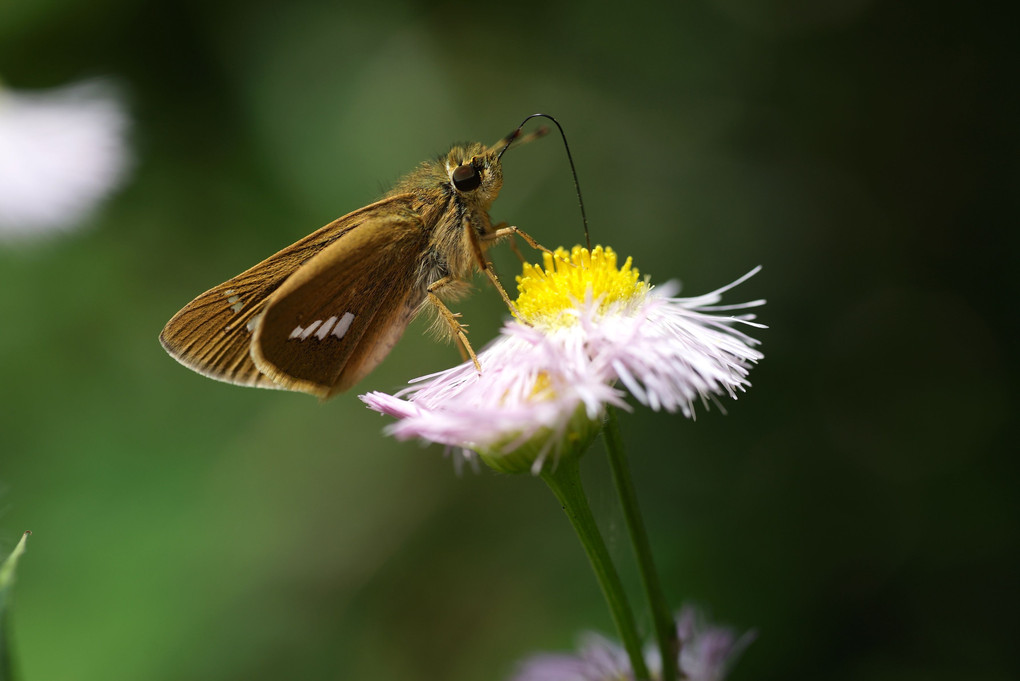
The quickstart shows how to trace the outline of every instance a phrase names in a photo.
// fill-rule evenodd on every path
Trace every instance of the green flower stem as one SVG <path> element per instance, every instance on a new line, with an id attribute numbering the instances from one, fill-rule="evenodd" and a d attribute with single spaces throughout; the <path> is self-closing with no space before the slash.
<path id="1" fill-rule="evenodd" d="M 613 477 L 639 568 L 642 584 L 651 609 L 658 646 L 663 660 L 663 672 L 662 681 L 677 681 L 678 674 L 679 641 L 675 623 L 655 568 L 650 543 L 641 515 L 633 482 L 629 470 L 615 410 L 609 406 L 605 426 L 606 446 Z"/>
<path id="2" fill-rule="evenodd" d="M 649 680 L 650 676 L 642 652 L 641 641 L 635 625 L 633 615 L 620 579 L 611 561 L 607 548 L 590 509 L 580 478 L 579 459 L 571 456 L 562 458 L 551 470 L 545 470 L 541 475 L 561 504 L 582 544 L 591 564 L 608 605 L 613 619 L 628 655 L 636 680 Z"/>

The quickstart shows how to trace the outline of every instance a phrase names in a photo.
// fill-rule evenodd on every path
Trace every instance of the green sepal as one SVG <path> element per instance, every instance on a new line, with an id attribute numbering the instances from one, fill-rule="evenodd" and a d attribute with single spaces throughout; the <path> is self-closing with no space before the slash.
<path id="1" fill-rule="evenodd" d="M 570 458 L 580 458 L 588 449 L 602 428 L 601 417 L 594 420 L 589 418 L 584 405 L 580 404 L 565 426 L 562 432 L 558 433 L 549 428 L 542 428 L 524 442 L 518 443 L 520 436 L 510 436 L 488 447 L 476 449 L 482 462 L 497 471 L 509 474 L 536 473 L 535 465 L 541 456 L 543 460 L 542 467 L 555 466 L 561 461 Z"/>

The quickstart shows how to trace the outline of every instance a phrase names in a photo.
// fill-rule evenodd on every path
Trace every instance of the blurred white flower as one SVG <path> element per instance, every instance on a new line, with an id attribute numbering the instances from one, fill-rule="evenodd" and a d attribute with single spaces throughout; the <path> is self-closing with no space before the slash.
<path id="1" fill-rule="evenodd" d="M 728 315 L 717 314 L 762 305 L 764 300 L 718 307 L 722 294 L 757 272 L 757 268 L 729 286 L 696 298 L 674 298 L 675 283 L 654 290 L 627 261 L 619 268 L 614 251 L 597 246 L 591 253 L 578 246 L 570 253 L 545 254 L 544 268 L 527 265 L 518 280 L 519 296 L 515 304 L 522 320 L 508 323 L 499 338 L 478 354 L 482 374 L 470 363 L 412 381 L 412 386 L 392 396 L 377 391 L 361 397 L 370 408 L 401 419 L 387 431 L 399 439 L 417 438 L 480 454 L 486 463 L 506 472 L 540 471 L 546 457 L 587 445 L 598 431 L 606 404 L 626 407 L 620 384 L 640 402 L 653 408 L 693 415 L 693 400 L 745 390 L 750 365 L 762 358 L 756 341 L 734 327 L 737 323 L 759 327 L 752 314 Z"/>
<path id="2" fill-rule="evenodd" d="M 89 81 L 60 88 L 35 92 L 13 91 L 0 84 L 0 239 L 18 239 L 71 228 L 85 220 L 93 210 L 124 178 L 129 162 L 125 137 L 129 122 L 123 103 L 107 83 Z"/>
<path id="3" fill-rule="evenodd" d="M 598 634 L 589 633 L 582 636 L 578 654 L 537 654 L 523 661 L 511 681 L 630 681 L 634 678 L 627 655 L 621 646 Z M 699 610 L 685 605 L 677 617 L 677 628 L 680 645 L 679 670 L 684 681 L 723 681 L 736 659 L 754 639 L 754 632 L 748 632 L 738 638 L 732 629 L 708 624 Z M 658 649 L 648 648 L 645 655 L 648 667 L 654 680 L 660 679 L 663 671 Z"/>

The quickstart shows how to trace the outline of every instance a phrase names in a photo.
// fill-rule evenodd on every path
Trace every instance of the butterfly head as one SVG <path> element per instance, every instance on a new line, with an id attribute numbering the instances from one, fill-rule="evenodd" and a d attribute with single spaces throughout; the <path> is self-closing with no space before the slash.
<path id="1" fill-rule="evenodd" d="M 449 187 L 463 202 L 486 211 L 497 197 L 502 186 L 503 178 L 498 152 L 477 143 L 453 147 L 448 153 L 445 160 L 445 169 L 449 179 Z"/>
<path id="2" fill-rule="evenodd" d="M 475 204 L 485 211 L 497 197 L 502 186 L 501 158 L 504 152 L 512 146 L 518 146 L 544 135 L 548 131 L 544 127 L 526 135 L 521 135 L 519 128 L 489 147 L 476 143 L 452 147 L 445 160 L 445 168 L 449 177 L 450 186 L 465 202 Z"/>

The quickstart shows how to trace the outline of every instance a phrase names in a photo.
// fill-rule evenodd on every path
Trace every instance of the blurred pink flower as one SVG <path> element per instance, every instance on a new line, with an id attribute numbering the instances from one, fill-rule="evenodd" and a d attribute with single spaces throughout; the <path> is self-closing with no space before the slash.
<path id="1" fill-rule="evenodd" d="M 589 633 L 582 636 L 578 654 L 536 654 L 521 663 L 511 681 L 630 681 L 634 678 L 627 655 L 621 646 L 598 634 Z M 732 629 L 708 624 L 698 610 L 686 605 L 677 616 L 678 637 L 680 644 L 679 669 L 685 681 L 723 681 L 736 659 L 753 640 L 754 632 L 748 632 L 738 638 Z M 645 655 L 653 679 L 661 678 L 661 659 L 657 649 L 649 648 Z"/>

